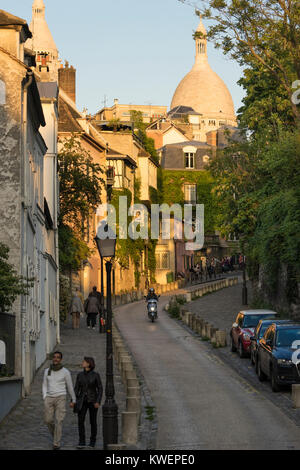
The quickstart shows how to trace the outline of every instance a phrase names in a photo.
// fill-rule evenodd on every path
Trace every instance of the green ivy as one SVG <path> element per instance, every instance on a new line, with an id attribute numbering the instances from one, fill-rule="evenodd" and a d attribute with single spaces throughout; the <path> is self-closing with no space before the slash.
<path id="1" fill-rule="evenodd" d="M 218 212 L 218 207 L 216 199 L 213 192 L 214 181 L 209 171 L 194 172 L 182 170 L 183 171 L 163 170 L 162 173 L 162 196 L 163 202 L 169 205 L 176 204 L 184 205 L 184 184 L 197 184 L 197 204 L 204 204 L 205 218 L 205 233 L 212 232 L 215 230 L 216 220 Z"/>

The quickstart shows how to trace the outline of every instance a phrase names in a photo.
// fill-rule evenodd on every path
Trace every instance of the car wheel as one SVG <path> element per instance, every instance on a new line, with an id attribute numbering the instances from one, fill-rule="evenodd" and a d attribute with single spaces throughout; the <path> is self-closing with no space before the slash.
<path id="1" fill-rule="evenodd" d="M 231 352 L 236 352 L 237 350 L 236 346 L 235 346 L 233 338 L 231 336 Z"/>
<path id="2" fill-rule="evenodd" d="M 244 358 L 245 356 L 245 352 L 243 346 L 242 341 L 239 341 L 238 349 L 238 353 L 240 358 Z"/>
<path id="3" fill-rule="evenodd" d="M 276 380 L 275 374 L 273 370 L 272 369 L 270 374 L 271 376 L 271 387 L 273 392 L 275 392 L 275 393 L 280 391 L 280 387 Z"/>
<path id="4" fill-rule="evenodd" d="M 257 359 L 257 368 L 258 378 L 260 382 L 262 382 L 266 380 L 266 375 L 262 372 L 261 367 L 261 362 L 259 356 Z"/>

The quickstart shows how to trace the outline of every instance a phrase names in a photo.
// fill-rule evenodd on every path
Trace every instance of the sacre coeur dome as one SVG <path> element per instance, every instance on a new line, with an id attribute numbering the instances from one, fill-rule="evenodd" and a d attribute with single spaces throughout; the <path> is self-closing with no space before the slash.
<path id="1" fill-rule="evenodd" d="M 234 104 L 230 93 L 227 87 L 221 78 L 213 71 L 208 62 L 207 55 L 207 48 L 206 31 L 201 20 L 195 37 L 196 45 L 196 53 L 195 64 L 191 70 L 182 80 L 179 84 L 173 97 L 170 110 L 179 106 L 187 106 L 192 108 L 198 113 L 208 116 L 219 118 L 226 118 L 235 121 Z"/>

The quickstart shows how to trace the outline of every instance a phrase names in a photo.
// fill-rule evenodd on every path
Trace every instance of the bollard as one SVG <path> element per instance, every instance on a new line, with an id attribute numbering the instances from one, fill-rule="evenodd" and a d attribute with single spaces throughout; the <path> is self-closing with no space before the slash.
<path id="1" fill-rule="evenodd" d="M 196 314 L 193 314 L 192 319 L 192 327 L 193 331 L 197 332 L 197 318 Z"/>
<path id="2" fill-rule="evenodd" d="M 128 379 L 128 378 L 126 379 L 127 389 L 130 388 L 134 388 L 139 387 L 139 380 L 136 378 L 130 378 Z"/>
<path id="3" fill-rule="evenodd" d="M 201 336 L 202 324 L 201 319 L 197 318 L 196 321 L 196 330 L 197 334 L 200 334 Z"/>
<path id="4" fill-rule="evenodd" d="M 292 396 L 293 408 L 300 408 L 300 384 L 292 384 Z"/>
<path id="5" fill-rule="evenodd" d="M 207 336 L 206 331 L 206 327 L 208 323 L 209 322 L 204 321 L 202 325 L 201 335 L 202 337 L 206 337 Z"/>
<path id="6" fill-rule="evenodd" d="M 127 396 L 130 397 L 140 397 L 140 388 L 139 386 L 137 387 L 128 387 L 127 390 Z"/>
<path id="7" fill-rule="evenodd" d="M 206 326 L 206 338 L 207 336 L 210 340 L 211 338 L 211 331 L 212 325 L 208 323 Z"/>
<path id="8" fill-rule="evenodd" d="M 126 386 L 128 375 L 128 371 L 134 372 L 133 364 L 131 363 L 123 363 L 122 366 L 121 375 L 123 384 Z"/>
<path id="9" fill-rule="evenodd" d="M 137 443 L 138 435 L 138 427 L 137 423 L 138 419 L 137 414 L 136 412 L 129 412 L 125 411 L 127 412 L 122 412 L 122 438 L 123 442 L 130 445 L 134 445 Z"/>
<path id="10" fill-rule="evenodd" d="M 126 411 L 129 412 L 136 412 L 137 414 L 137 422 L 140 423 L 141 409 L 141 401 L 139 397 L 127 397 L 126 402 Z"/>
<path id="11" fill-rule="evenodd" d="M 185 312 L 184 321 L 187 326 L 189 326 L 190 320 L 191 312 L 187 312 L 189 311 Z"/>
<path id="12" fill-rule="evenodd" d="M 219 329 L 216 333 L 216 340 L 217 346 L 221 347 L 225 347 L 226 345 L 226 331 L 220 330 Z"/>
<path id="13" fill-rule="evenodd" d="M 131 379 L 135 379 L 136 380 L 137 378 L 135 370 L 134 369 L 132 370 L 125 370 L 124 372 L 125 380 L 124 384 L 125 382 L 127 385 L 127 380 Z"/>
<path id="14" fill-rule="evenodd" d="M 214 327 L 212 327 L 211 330 L 211 341 L 212 343 L 216 343 L 216 331 L 218 331 L 218 329 Z"/>
<path id="15" fill-rule="evenodd" d="M 192 296 L 191 292 L 187 292 L 185 295 L 186 302 L 191 302 L 192 298 Z"/>

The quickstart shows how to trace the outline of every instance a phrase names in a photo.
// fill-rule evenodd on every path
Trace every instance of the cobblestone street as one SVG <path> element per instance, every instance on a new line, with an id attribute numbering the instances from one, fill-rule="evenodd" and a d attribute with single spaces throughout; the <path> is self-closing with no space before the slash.
<path id="1" fill-rule="evenodd" d="M 44 370 L 49 365 L 49 360 L 38 372 L 33 383 L 30 396 L 22 400 L 0 425 L 0 450 L 8 449 L 33 450 L 45 450 L 52 449 L 52 441 L 47 427 L 43 421 L 42 381 Z M 105 390 L 105 367 L 106 335 L 86 328 L 85 321 L 81 318 L 81 325 L 79 330 L 72 330 L 70 320 L 67 325 L 61 325 L 61 343 L 57 349 L 63 351 L 63 365 L 71 371 L 74 386 L 77 373 L 81 370 L 81 363 L 84 355 L 95 357 L 96 369 L 100 374 L 104 390 Z M 62 449 L 74 449 L 78 443 L 77 417 L 68 406 L 69 399 L 67 399 L 67 411 L 63 426 Z M 114 368 L 115 376 L 116 401 L 119 407 L 119 433 L 121 428 L 120 421 L 121 413 L 124 409 L 126 400 L 125 391 L 117 368 Z M 98 411 L 98 432 L 96 449 L 102 449 L 102 410 Z M 86 434 L 88 439 L 90 434 L 89 418 L 87 414 L 86 421 Z M 102 404 L 106 398 L 103 392 Z"/>

